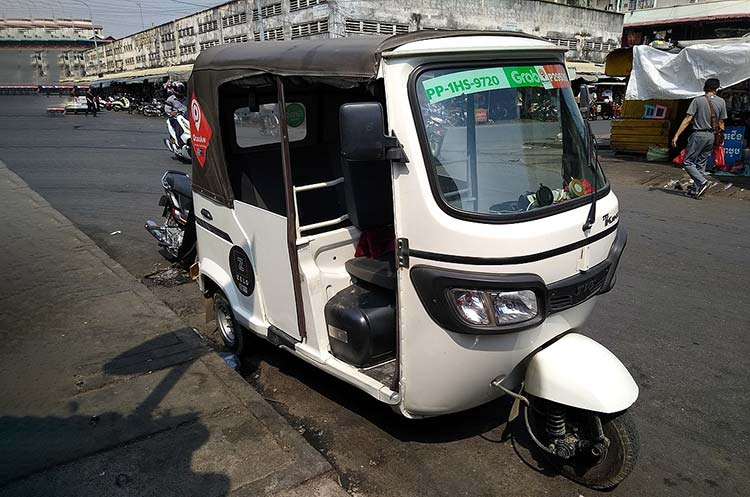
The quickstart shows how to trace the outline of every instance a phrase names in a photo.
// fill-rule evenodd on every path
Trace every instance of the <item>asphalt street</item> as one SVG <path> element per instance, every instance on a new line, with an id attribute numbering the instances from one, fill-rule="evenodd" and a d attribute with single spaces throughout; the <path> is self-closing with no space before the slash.
<path id="1" fill-rule="evenodd" d="M 640 398 L 632 409 L 641 437 L 641 460 L 630 478 L 609 494 L 617 496 L 746 496 L 750 435 L 746 419 L 750 406 L 749 330 L 750 326 L 750 208 L 744 200 L 709 197 L 699 201 L 653 192 L 605 161 L 605 168 L 622 205 L 620 217 L 630 236 L 615 290 L 600 299 L 594 314 L 583 331 L 611 349 L 628 367 L 641 388 Z M 506 436 L 507 402 L 502 400 L 465 413 L 421 421 L 404 420 L 367 395 L 256 339 L 249 354 L 243 358 L 245 377 L 336 467 L 343 485 L 354 495 L 368 496 L 588 496 L 598 493 L 578 486 L 549 471 L 536 472 L 533 459 L 524 462 Z M 165 263 L 158 253 L 155 241 L 142 229 L 144 220 L 159 217 L 160 177 L 165 169 L 189 170 L 189 166 L 172 159 L 161 143 L 166 131 L 164 120 L 107 112 L 96 118 L 83 116 L 45 117 L 43 108 L 56 102 L 54 97 L 0 97 L 0 159 L 139 279 Z M 201 297 L 193 283 L 173 289 L 154 288 L 154 293 L 206 333 L 211 330 L 203 318 Z"/>

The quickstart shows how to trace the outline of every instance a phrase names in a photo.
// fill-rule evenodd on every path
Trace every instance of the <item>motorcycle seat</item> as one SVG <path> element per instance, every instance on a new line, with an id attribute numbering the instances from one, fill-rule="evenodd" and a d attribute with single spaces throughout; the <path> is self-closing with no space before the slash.
<path id="1" fill-rule="evenodd" d="M 175 174 L 169 174 L 166 178 L 167 184 L 175 191 L 181 195 L 187 197 L 192 198 L 192 184 L 191 180 L 188 176 Z"/>

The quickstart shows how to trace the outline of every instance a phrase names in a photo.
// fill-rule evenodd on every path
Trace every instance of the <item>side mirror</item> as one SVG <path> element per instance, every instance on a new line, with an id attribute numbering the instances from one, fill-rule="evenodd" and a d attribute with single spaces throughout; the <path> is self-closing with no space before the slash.
<path id="1" fill-rule="evenodd" d="M 341 105 L 339 113 L 339 119 L 341 150 L 341 154 L 346 160 L 355 161 L 400 160 L 403 154 L 397 138 L 385 135 L 384 124 L 384 115 L 382 105 L 377 102 L 365 102 L 363 103 L 352 103 Z"/>

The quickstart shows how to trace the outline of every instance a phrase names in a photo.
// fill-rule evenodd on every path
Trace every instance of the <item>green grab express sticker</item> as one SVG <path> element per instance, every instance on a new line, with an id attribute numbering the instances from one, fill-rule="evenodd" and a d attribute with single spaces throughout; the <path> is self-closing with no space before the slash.
<path id="1" fill-rule="evenodd" d="M 498 68 L 488 68 L 457 72 L 436 77 L 422 82 L 429 102 L 434 103 L 466 94 L 479 92 L 494 89 L 509 88 L 508 80 L 502 70 Z"/>
<path id="2" fill-rule="evenodd" d="M 490 90 L 523 87 L 543 87 L 547 89 L 569 87 L 570 84 L 563 66 L 554 64 L 541 66 L 511 66 L 470 70 L 451 73 L 426 80 L 422 82 L 429 103 L 436 103 L 463 95 Z"/>
<path id="3" fill-rule="evenodd" d="M 286 105 L 287 122 L 288 126 L 294 128 L 298 127 L 304 123 L 305 117 L 305 109 L 303 105 L 299 103 L 290 103 Z"/>

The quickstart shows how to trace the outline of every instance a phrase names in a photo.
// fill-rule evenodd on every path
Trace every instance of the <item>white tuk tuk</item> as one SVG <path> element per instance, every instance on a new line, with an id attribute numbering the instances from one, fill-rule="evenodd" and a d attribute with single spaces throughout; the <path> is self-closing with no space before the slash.
<path id="1" fill-rule="evenodd" d="M 627 237 L 618 220 L 618 202 L 598 164 L 593 140 L 572 95 L 561 49 L 539 38 L 518 33 L 420 31 L 403 35 L 219 45 L 203 52 L 196 61 L 189 86 L 194 198 L 201 290 L 211 299 L 224 343 L 236 352 L 245 347 L 247 330 L 364 391 L 408 418 L 430 417 L 469 409 L 506 394 L 515 398 L 531 438 L 570 479 L 595 488 L 611 488 L 632 471 L 638 453 L 638 436 L 626 411 L 636 400 L 639 389 L 622 363 L 603 346 L 576 332 L 589 316 L 599 295 L 611 290 Z"/>

